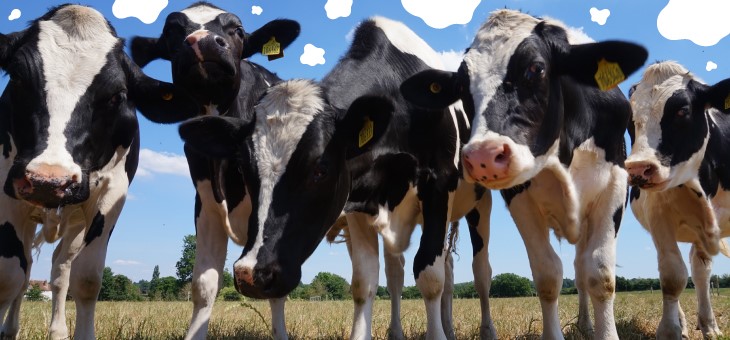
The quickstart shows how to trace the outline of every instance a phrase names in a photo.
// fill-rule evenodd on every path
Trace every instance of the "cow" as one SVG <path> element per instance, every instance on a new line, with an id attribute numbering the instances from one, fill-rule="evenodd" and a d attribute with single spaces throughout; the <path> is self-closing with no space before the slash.
<path id="1" fill-rule="evenodd" d="M 35 243 L 59 241 L 52 255 L 51 287 L 53 295 L 49 339 L 68 339 L 65 309 L 66 294 L 73 296 L 76 307 L 74 339 L 94 339 L 94 308 L 100 289 L 108 241 L 124 204 L 128 188 L 137 168 L 140 141 L 135 107 L 144 111 L 184 115 L 189 104 L 171 85 L 146 77 L 123 51 L 124 43 L 101 14 L 92 8 L 75 5 L 63 5 L 51 9 L 43 16 L 31 22 L 26 30 L 0 36 L 0 67 L 11 77 L 0 98 L 0 182 L 4 186 L 0 198 L 0 288 L 0 315 L 3 319 L 0 338 L 14 338 L 18 335 L 20 305 L 27 287 L 32 263 L 31 251 Z M 42 224 L 41 232 L 33 239 L 38 224 Z"/>
<path id="2" fill-rule="evenodd" d="M 654 63 L 648 67 L 639 83 L 632 87 L 630 98 L 633 114 L 631 153 L 625 163 L 629 175 L 631 208 L 640 223 L 651 235 L 656 247 L 663 298 L 663 314 L 656 333 L 656 338 L 688 338 L 685 316 L 678 300 L 687 282 L 687 271 L 676 242 L 688 242 L 692 244 L 690 252 L 691 276 L 696 289 L 698 304 L 697 325 L 705 338 L 716 338 L 721 335 L 711 308 L 709 279 L 711 274 L 712 257 L 721 250 L 726 256 L 730 256 L 726 243 L 721 238 L 730 236 L 730 191 L 730 174 L 724 165 L 730 140 L 727 134 L 730 128 L 729 110 L 730 78 L 711 86 L 704 83 L 680 64 L 670 61 Z"/>
<path id="3" fill-rule="evenodd" d="M 197 2 L 182 10 L 168 15 L 161 35 L 157 38 L 134 37 L 130 43 L 133 60 L 142 67 L 157 58 L 171 61 L 172 79 L 175 86 L 192 98 L 198 115 L 218 115 L 250 119 L 255 104 L 268 87 L 282 80 L 261 66 L 245 59 L 264 50 L 274 58 L 296 39 L 300 30 L 298 22 L 283 19 L 273 20 L 252 33 L 246 33 L 237 15 L 205 2 Z M 196 189 L 194 217 L 197 243 L 192 285 L 194 309 L 186 339 L 205 338 L 214 302 L 221 282 L 229 238 L 238 245 L 245 245 L 252 231 L 248 227 L 251 204 L 251 197 L 239 172 L 242 166 L 235 159 L 219 161 L 210 159 L 205 153 L 198 153 L 186 148 L 185 152 L 193 184 Z M 271 300 L 274 333 L 285 336 L 283 301 Z M 144 116 L 157 123 L 176 123 L 190 117 L 185 115 L 165 114 Z"/>
<path id="4" fill-rule="evenodd" d="M 615 252 L 615 241 L 623 213 L 627 191 L 627 174 L 623 166 L 626 154 L 623 136 L 631 114 L 631 106 L 620 91 L 612 88 L 642 65 L 647 57 L 646 49 L 635 44 L 615 41 L 583 44 L 575 44 L 577 36 L 558 20 L 537 18 L 522 12 L 504 9 L 493 12 L 478 31 L 457 73 L 428 70 L 408 79 L 401 88 L 405 97 L 425 107 L 440 108 L 460 99 L 469 115 L 474 117 L 470 139 L 461 152 L 466 180 L 491 189 L 499 189 L 524 241 L 543 314 L 543 338 L 556 339 L 563 337 L 557 305 L 562 279 L 562 262 L 549 244 L 549 227 L 560 238 L 576 245 L 576 283 L 579 293 L 579 328 L 601 339 L 618 339 L 613 313 Z M 588 295 L 592 302 L 596 320 L 594 331 L 588 311 Z"/>
<path id="5" fill-rule="evenodd" d="M 459 104 L 436 111 L 420 109 L 405 101 L 398 89 L 402 82 L 415 73 L 426 69 L 443 67 L 438 55 L 419 37 L 403 24 L 379 16 L 364 21 L 356 28 L 351 47 L 320 84 L 299 80 L 282 83 L 271 88 L 256 107 L 253 119 L 239 120 L 217 117 L 203 117 L 181 124 L 180 133 L 187 146 L 225 159 L 239 157 L 248 191 L 257 192 L 258 213 L 252 215 L 249 225 L 258 234 L 251 234 L 241 257 L 234 263 L 234 275 L 238 290 L 249 296 L 269 297 L 274 287 L 294 288 L 301 275 L 300 269 L 290 263 L 301 263 L 299 247 L 313 251 L 340 211 L 344 210 L 348 231 L 348 245 L 353 265 L 352 289 L 355 311 L 351 339 L 370 339 L 373 300 L 378 287 L 378 233 L 383 237 L 388 287 L 392 300 L 391 337 L 403 338 L 399 315 L 400 297 L 403 286 L 404 251 L 417 224 L 423 224 L 423 234 L 412 266 L 416 282 L 425 300 L 428 318 L 426 338 L 453 337 L 450 310 L 451 291 L 443 291 L 453 280 L 446 236 L 449 223 L 466 216 L 473 239 L 477 289 L 482 299 L 482 332 L 486 337 L 497 338 L 489 315 L 488 294 L 491 276 L 487 248 L 492 195 L 482 187 L 463 181 L 459 158 L 461 146 L 468 139 L 470 120 Z M 271 166 L 265 142 L 292 148 L 291 157 L 277 158 L 276 166 Z M 329 136 L 335 141 L 338 136 L 350 150 L 331 155 L 319 156 L 335 145 L 326 142 Z M 327 197 L 309 198 L 307 189 L 316 186 L 328 193 Z M 329 217 L 329 224 L 303 223 L 311 219 L 307 214 Z M 301 115 L 314 116 L 301 123 L 296 122 Z M 351 178 L 351 182 L 334 182 L 342 176 Z M 279 136 L 278 129 L 288 131 L 287 136 Z M 390 124 L 385 120 L 384 114 L 390 115 Z M 274 143 L 285 137 L 288 141 Z M 280 295 L 287 289 L 278 289 Z"/>

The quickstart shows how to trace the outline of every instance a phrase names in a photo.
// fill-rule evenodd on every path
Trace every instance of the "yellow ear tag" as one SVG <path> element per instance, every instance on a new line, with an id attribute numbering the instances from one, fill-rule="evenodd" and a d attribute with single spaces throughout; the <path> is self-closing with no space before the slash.
<path id="1" fill-rule="evenodd" d="M 171 93 L 165 93 L 163 94 L 162 95 L 162 99 L 166 101 L 168 101 L 172 99 L 173 98 L 173 94 Z"/>
<path id="2" fill-rule="evenodd" d="M 618 63 L 613 62 L 609 62 L 605 59 L 601 59 L 598 63 L 598 68 L 594 78 L 600 89 L 604 91 L 610 90 L 626 79 L 626 78 Z"/>
<path id="3" fill-rule="evenodd" d="M 271 39 L 267 43 L 263 45 L 262 50 L 262 55 L 267 56 L 270 61 L 284 56 L 281 49 L 281 43 L 277 42 L 275 37 L 271 37 Z"/>
<path id="4" fill-rule="evenodd" d="M 726 110 L 730 109 L 730 93 L 726 98 L 724 104 L 724 109 Z"/>
<path id="5" fill-rule="evenodd" d="M 359 133 L 359 148 L 361 148 L 368 142 L 373 138 L 374 132 L 374 123 L 368 117 L 365 121 L 363 126 Z"/>
<path id="6" fill-rule="evenodd" d="M 442 89 L 440 84 L 436 82 L 432 83 L 431 83 L 430 87 L 430 91 L 434 94 L 436 94 L 440 93 Z"/>

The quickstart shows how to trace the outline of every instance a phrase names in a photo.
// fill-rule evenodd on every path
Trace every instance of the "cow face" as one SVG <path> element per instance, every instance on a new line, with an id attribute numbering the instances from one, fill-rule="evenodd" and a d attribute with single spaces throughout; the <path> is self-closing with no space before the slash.
<path id="1" fill-rule="evenodd" d="M 345 116 L 327 102 L 320 87 L 310 81 L 294 80 L 271 87 L 256 108 L 254 121 L 248 122 L 226 117 L 203 117 L 183 123 L 180 127 L 180 133 L 188 147 L 212 157 L 237 157 L 242 165 L 242 174 L 251 197 L 253 210 L 249 219 L 248 240 L 241 256 L 233 266 L 238 290 L 245 295 L 258 298 L 283 297 L 296 287 L 301 277 L 301 265 L 311 254 L 342 211 L 350 190 L 350 175 L 345 160 L 366 151 L 386 129 L 393 107 L 390 101 L 375 97 L 364 97 L 354 101 Z"/>
<path id="2" fill-rule="evenodd" d="M 628 172 L 630 184 L 642 189 L 659 191 L 678 186 L 696 177 L 710 138 L 710 127 L 714 125 L 712 116 L 718 113 L 711 108 L 727 112 L 730 107 L 730 80 L 723 81 L 713 86 L 704 85 L 682 66 L 674 62 L 661 62 L 648 67 L 639 83 L 632 88 L 630 99 L 632 108 L 635 134 L 631 152 L 625 164 Z"/>
<path id="3" fill-rule="evenodd" d="M 238 16 L 205 2 L 199 2 L 179 12 L 174 12 L 168 15 L 160 38 L 133 38 L 131 48 L 134 61 L 142 67 L 151 61 L 160 58 L 171 61 L 173 82 L 178 86 L 186 90 L 202 105 L 223 112 L 238 92 L 241 80 L 240 63 L 242 58 L 247 58 L 256 53 L 261 53 L 264 45 L 273 38 L 281 44 L 281 50 L 289 45 L 299 35 L 299 24 L 290 20 L 274 20 L 251 34 L 246 33 Z"/>
<path id="4" fill-rule="evenodd" d="M 167 92 L 172 95 L 170 84 L 164 84 L 145 77 L 122 51 L 123 45 L 113 29 L 100 13 L 91 8 L 73 5 L 66 5 L 54 9 L 35 21 L 24 31 L 0 36 L 0 67 L 9 74 L 10 80 L 0 99 L 0 138 L 9 167 L 1 170 L 8 175 L 3 183 L 5 194 L 49 209 L 82 202 L 90 195 L 89 173 L 101 169 L 112 162 L 114 153 L 132 147 L 133 142 L 139 142 L 134 100 L 146 108 L 162 107 L 168 104 L 152 103 L 154 94 L 158 102 L 163 102 L 162 96 Z M 136 153 L 127 173 L 131 181 L 136 165 Z"/>
<path id="5" fill-rule="evenodd" d="M 474 117 L 471 139 L 463 149 L 462 156 L 466 179 L 492 189 L 502 189 L 521 184 L 538 174 L 557 155 L 564 114 L 564 87 L 569 80 L 576 86 L 599 86 L 596 80 L 601 71 L 599 65 L 605 63 L 621 70 L 625 76 L 640 68 L 647 56 L 646 51 L 638 45 L 620 42 L 609 42 L 571 45 L 566 27 L 555 21 L 544 21 L 516 11 L 502 10 L 494 13 L 478 32 L 457 74 L 433 70 L 423 72 L 406 81 L 400 88 L 407 99 L 421 106 L 440 108 L 462 98 L 468 114 Z M 611 79 L 613 87 L 622 79 Z"/>

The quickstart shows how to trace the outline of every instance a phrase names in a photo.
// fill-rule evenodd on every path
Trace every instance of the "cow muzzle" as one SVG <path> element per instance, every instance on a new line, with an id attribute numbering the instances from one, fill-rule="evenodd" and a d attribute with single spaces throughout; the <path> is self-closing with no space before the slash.
<path id="1" fill-rule="evenodd" d="M 278 298 L 285 296 L 295 288 L 299 281 L 301 274 L 294 273 L 286 274 L 284 270 L 277 264 L 273 263 L 261 266 L 257 265 L 253 268 L 246 266 L 234 265 L 234 281 L 236 289 L 242 294 L 249 297 L 261 299 Z"/>
<path id="2" fill-rule="evenodd" d="M 666 182 L 660 178 L 659 171 L 659 165 L 651 161 L 628 161 L 624 163 L 629 176 L 629 185 L 638 187 L 642 189 L 651 189 L 660 190 L 665 186 Z"/>
<path id="3" fill-rule="evenodd" d="M 476 143 L 464 148 L 462 154 L 462 162 L 466 171 L 467 178 L 479 183 L 487 187 L 491 188 L 499 183 L 509 180 L 510 168 L 512 153 L 511 149 L 507 144 L 500 142 L 494 142 L 484 141 Z"/>
<path id="4" fill-rule="evenodd" d="M 17 197 L 35 205 L 47 208 L 56 208 L 68 203 L 71 198 L 77 197 L 81 189 L 82 176 L 68 171 L 62 167 L 56 166 L 44 166 L 32 171 L 26 171 L 23 177 L 13 179 L 13 184 Z"/>

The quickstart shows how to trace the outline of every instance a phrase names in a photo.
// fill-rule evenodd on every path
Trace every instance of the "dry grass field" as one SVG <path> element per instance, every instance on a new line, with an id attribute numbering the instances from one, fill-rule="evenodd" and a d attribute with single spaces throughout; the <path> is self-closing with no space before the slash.
<path id="1" fill-rule="evenodd" d="M 181 339 L 184 335 L 193 304 L 185 302 L 100 302 L 97 306 L 96 328 L 98 339 Z M 286 308 L 287 326 L 292 339 L 344 339 L 349 337 L 353 305 L 353 301 L 289 301 Z M 211 323 L 209 339 L 269 339 L 270 316 L 268 303 L 264 301 L 245 302 L 217 302 Z M 661 293 L 656 292 L 621 293 L 617 295 L 615 311 L 620 339 L 652 339 L 661 315 Z M 541 320 L 538 298 L 492 299 L 492 312 L 499 339 L 538 339 L 541 331 Z M 21 339 L 44 339 L 47 334 L 47 327 L 50 317 L 50 302 L 25 302 L 22 309 Z M 460 300 L 454 302 L 454 322 L 457 339 L 478 339 L 479 311 L 478 300 Z M 403 302 L 402 319 L 405 335 L 410 339 L 422 339 L 425 329 L 425 313 L 421 300 L 411 300 Z M 566 339 L 583 339 L 575 327 L 577 311 L 577 295 L 560 297 L 560 314 Z M 725 334 L 730 335 L 730 289 L 723 289 L 719 297 L 713 295 L 713 305 L 719 326 Z M 387 328 L 389 320 L 389 301 L 381 300 L 375 303 L 373 319 L 373 338 L 378 339 L 387 339 Z M 693 290 L 687 290 L 682 297 L 682 305 L 687 316 L 691 339 L 702 339 L 701 332 L 694 330 L 696 323 L 696 304 Z M 69 327 L 74 325 L 74 304 L 69 302 L 67 314 Z"/>

